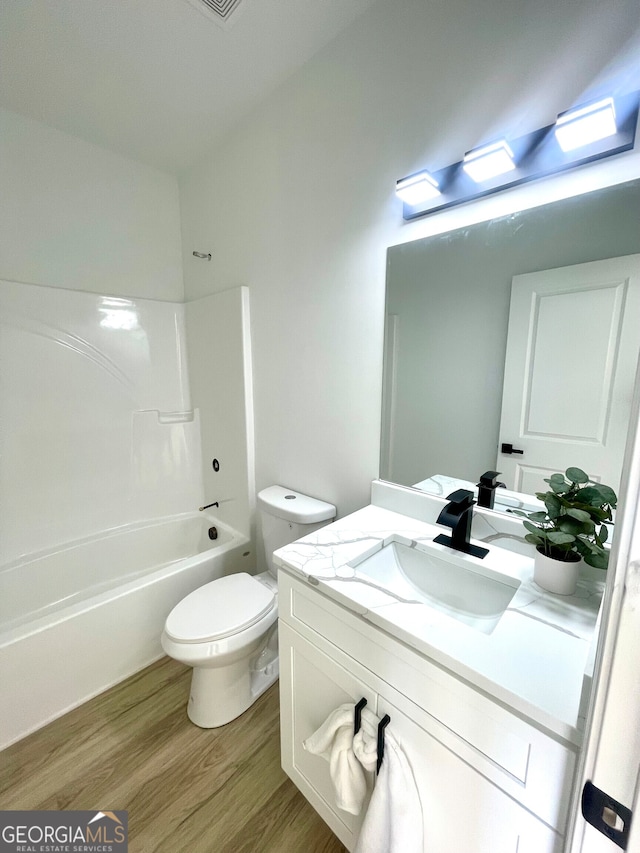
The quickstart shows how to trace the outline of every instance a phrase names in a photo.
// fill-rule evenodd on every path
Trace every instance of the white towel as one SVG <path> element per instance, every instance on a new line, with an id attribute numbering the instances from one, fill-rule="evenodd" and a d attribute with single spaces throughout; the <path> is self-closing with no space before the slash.
<path id="1" fill-rule="evenodd" d="M 404 753 L 387 727 L 385 734 L 385 744 L 383 761 L 357 843 L 354 853 L 423 853 L 423 817 L 419 796 L 411 768 Z"/>
<path id="2" fill-rule="evenodd" d="M 353 740 L 353 749 L 356 756 L 366 771 L 375 771 L 377 762 L 377 729 L 379 722 L 379 718 L 367 708 L 363 708 L 361 715 L 361 726 Z"/>
<path id="3" fill-rule="evenodd" d="M 329 762 L 330 776 L 335 790 L 337 806 L 341 809 L 355 815 L 360 813 L 367 789 L 364 769 L 353 752 L 354 705 L 347 703 L 340 706 L 331 713 L 317 731 L 303 742 L 304 748 L 311 753 L 322 756 Z"/>

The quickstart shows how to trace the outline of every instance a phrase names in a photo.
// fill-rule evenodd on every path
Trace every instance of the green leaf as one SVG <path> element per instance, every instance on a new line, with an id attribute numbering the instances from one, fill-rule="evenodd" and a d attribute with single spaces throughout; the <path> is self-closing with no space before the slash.
<path id="1" fill-rule="evenodd" d="M 514 515 L 527 518 L 529 517 L 529 513 L 528 513 L 524 511 L 510 508 L 507 508 L 506 511 L 507 512 Z"/>
<path id="2" fill-rule="evenodd" d="M 529 534 L 524 535 L 525 540 L 531 544 L 538 545 L 543 545 L 545 540 L 541 537 L 537 535 Z"/>
<path id="3" fill-rule="evenodd" d="M 549 479 L 545 479 L 544 481 L 550 484 L 557 483 L 565 485 L 565 479 L 563 475 L 559 473 L 553 473 Z"/>
<path id="4" fill-rule="evenodd" d="M 550 493 L 547 493 L 544 498 L 544 502 L 548 512 L 550 518 L 552 519 L 557 518 L 560 514 L 561 509 L 562 505 L 559 499 L 554 495 Z"/>
<path id="5" fill-rule="evenodd" d="M 565 494 L 571 490 L 571 485 L 567 483 L 563 482 L 550 482 L 550 486 L 554 493 L 559 494 Z"/>
<path id="6" fill-rule="evenodd" d="M 575 496 L 576 502 L 598 507 L 604 502 L 598 489 L 594 486 L 588 486 L 577 491 Z"/>
<path id="7" fill-rule="evenodd" d="M 538 536 L 543 535 L 543 531 L 538 527 L 529 521 L 524 521 L 523 524 L 526 530 Z"/>
<path id="8" fill-rule="evenodd" d="M 584 557 L 592 552 L 591 551 L 587 544 L 582 540 L 578 537 L 575 544 L 576 549 L 580 554 L 583 558 Z"/>
<path id="9" fill-rule="evenodd" d="M 608 540 L 609 532 L 608 527 L 603 524 L 600 528 L 598 535 L 598 537 L 602 543 L 606 542 Z"/>
<path id="10" fill-rule="evenodd" d="M 563 516 L 556 522 L 557 529 L 563 532 L 576 536 L 580 534 L 586 534 L 588 531 L 585 524 L 567 516 Z"/>
<path id="11" fill-rule="evenodd" d="M 604 569 L 608 569 L 608 555 L 607 551 L 596 554 L 591 554 L 584 556 L 584 561 L 589 565 L 596 568 Z"/>
<path id="12" fill-rule="evenodd" d="M 553 531 L 547 534 L 547 538 L 555 545 L 571 544 L 571 543 L 575 542 L 575 536 L 567 533 L 561 532 L 553 532 Z"/>
<path id="13" fill-rule="evenodd" d="M 581 522 L 591 522 L 591 517 L 589 512 L 580 509 L 574 508 L 569 508 L 565 514 Z"/>
<path id="14" fill-rule="evenodd" d="M 581 484 L 589 482 L 589 478 L 587 474 L 581 469 L 576 467 L 571 467 L 566 470 L 565 475 L 572 483 L 576 483 Z"/>
<path id="15" fill-rule="evenodd" d="M 617 506 L 617 496 L 614 490 L 608 486 L 601 484 L 596 484 L 593 488 L 599 493 L 604 503 L 610 504 L 613 508 Z"/>
<path id="16" fill-rule="evenodd" d="M 582 509 L 587 512 L 588 512 L 592 520 L 599 521 L 605 521 L 608 516 L 607 512 L 600 508 L 592 505 L 582 504 L 575 504 L 574 507 L 577 508 Z"/>
<path id="17" fill-rule="evenodd" d="M 543 511 L 537 511 L 526 515 L 530 521 L 540 523 L 547 521 L 547 513 Z"/>

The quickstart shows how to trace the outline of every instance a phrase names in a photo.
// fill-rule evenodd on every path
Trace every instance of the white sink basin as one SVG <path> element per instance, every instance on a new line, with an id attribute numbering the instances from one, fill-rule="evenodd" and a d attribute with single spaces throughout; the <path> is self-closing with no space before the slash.
<path id="1" fill-rule="evenodd" d="M 513 598 L 520 584 L 519 580 L 491 569 L 490 563 L 480 565 L 480 561 L 462 554 L 437 549 L 429 544 L 415 543 L 409 546 L 395 539 L 372 554 L 352 561 L 349 565 L 356 570 L 356 576 L 370 582 L 401 600 L 421 603 L 487 634 L 491 633 Z"/>

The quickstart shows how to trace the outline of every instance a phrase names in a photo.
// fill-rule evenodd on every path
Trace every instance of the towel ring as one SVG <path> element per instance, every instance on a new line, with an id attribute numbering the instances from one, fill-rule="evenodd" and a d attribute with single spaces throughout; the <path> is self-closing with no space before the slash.
<path id="1" fill-rule="evenodd" d="M 383 761 L 384 753 L 384 731 L 390 722 L 390 717 L 387 713 L 380 721 L 377 731 L 377 754 L 376 775 L 378 775 Z"/>
<path id="2" fill-rule="evenodd" d="M 355 705 L 354 714 L 354 737 L 360 729 L 361 725 L 361 715 L 362 709 L 367 705 L 367 701 L 364 697 Z"/>

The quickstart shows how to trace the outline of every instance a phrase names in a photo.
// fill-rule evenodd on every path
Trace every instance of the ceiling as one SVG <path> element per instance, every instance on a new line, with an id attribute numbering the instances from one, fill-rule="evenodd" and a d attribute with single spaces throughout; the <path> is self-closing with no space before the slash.
<path id="1" fill-rule="evenodd" d="M 377 0 L 243 0 L 225 28 L 184 0 L 2 0 L 0 7 L 0 106 L 167 171 L 178 173 L 202 156 L 227 129 Z"/>

